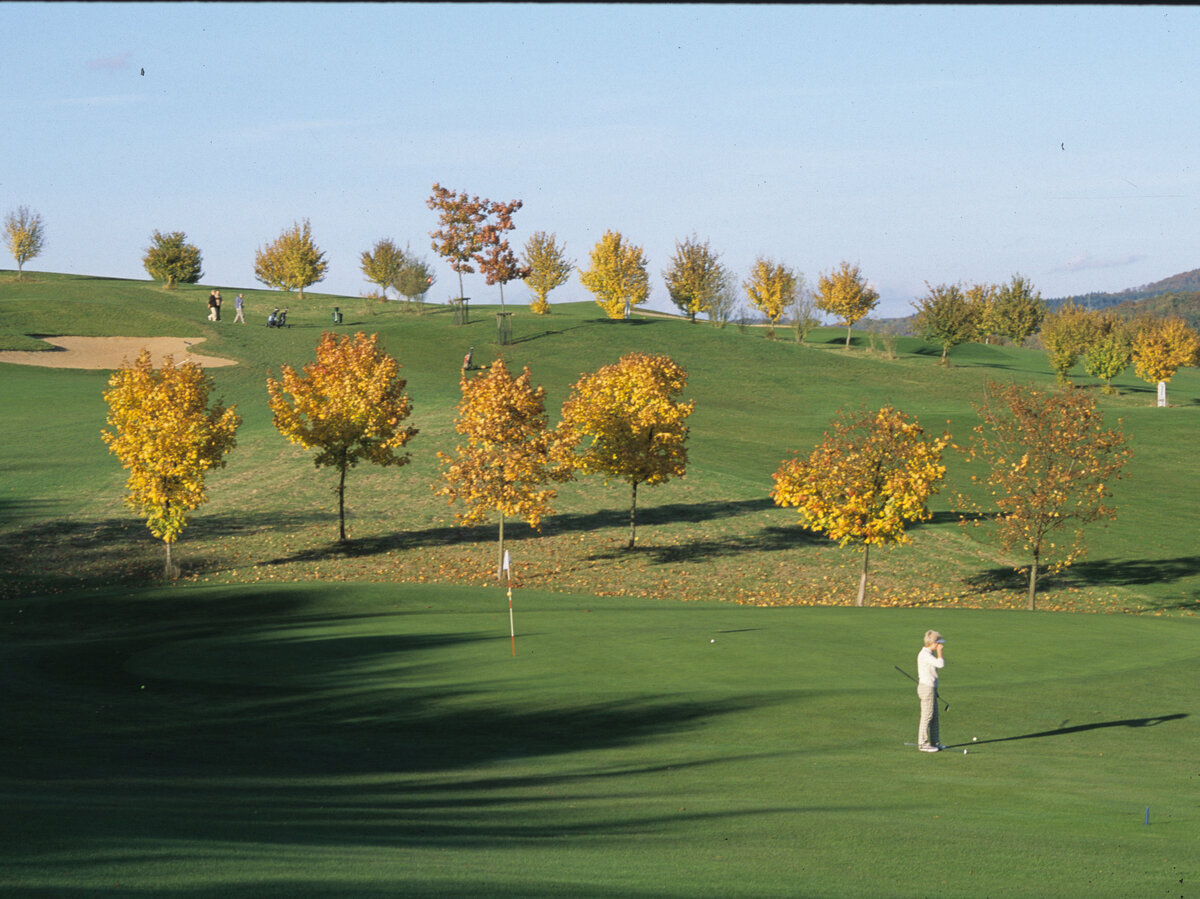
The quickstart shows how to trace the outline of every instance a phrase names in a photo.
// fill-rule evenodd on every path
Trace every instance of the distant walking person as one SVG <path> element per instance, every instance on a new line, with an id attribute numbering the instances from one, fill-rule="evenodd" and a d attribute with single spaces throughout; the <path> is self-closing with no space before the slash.
<path id="1" fill-rule="evenodd" d="M 219 290 L 214 290 L 215 304 L 215 321 L 220 322 L 220 310 L 222 303 L 222 298 Z"/>
<path id="2" fill-rule="evenodd" d="M 211 293 L 208 299 L 208 321 L 217 321 L 217 292 L 214 290 L 209 292 Z"/>
<path id="3" fill-rule="evenodd" d="M 234 323 L 240 322 L 244 324 L 245 320 L 243 314 L 244 310 L 243 305 L 243 296 L 240 292 L 235 299 L 235 316 Z"/>
<path id="4" fill-rule="evenodd" d="M 918 735 L 918 746 L 921 751 L 936 752 L 946 748 L 940 743 L 937 687 L 940 670 L 946 665 L 943 653 L 945 641 L 940 633 L 934 630 L 928 630 L 925 635 L 923 647 L 917 658 L 918 678 L 917 692 L 920 700 L 920 721 Z"/>

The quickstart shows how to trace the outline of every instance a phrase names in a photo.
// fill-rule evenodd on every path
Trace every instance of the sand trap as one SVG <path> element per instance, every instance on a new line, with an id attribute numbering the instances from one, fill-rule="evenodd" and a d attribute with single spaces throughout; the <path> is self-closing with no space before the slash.
<path id="1" fill-rule="evenodd" d="M 229 366 L 237 363 L 233 360 L 190 353 L 189 348 L 202 343 L 205 338 L 135 337 L 95 337 L 63 336 L 41 338 L 56 349 L 48 351 L 0 351 L 0 362 L 58 368 L 93 369 L 119 369 L 124 360 L 134 361 L 143 348 L 150 350 L 155 367 L 160 366 L 163 355 L 171 354 L 177 365 L 186 362 L 194 362 L 203 367 Z"/>

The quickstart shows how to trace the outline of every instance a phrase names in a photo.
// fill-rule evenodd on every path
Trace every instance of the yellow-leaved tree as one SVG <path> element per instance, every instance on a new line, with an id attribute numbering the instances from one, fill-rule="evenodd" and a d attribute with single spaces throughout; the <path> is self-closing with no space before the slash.
<path id="1" fill-rule="evenodd" d="M 941 456 L 951 436 L 928 437 L 915 419 L 887 405 L 875 412 L 839 413 L 820 445 L 805 459 L 795 458 L 784 461 L 773 476 L 772 499 L 780 506 L 797 508 L 803 527 L 825 534 L 842 546 L 857 542 L 864 550 L 856 605 L 864 606 L 870 545 L 905 544 L 912 542 L 905 529 L 909 522 L 927 520 L 931 517 L 926 501 L 938 490 L 945 471 Z"/>
<path id="2" fill-rule="evenodd" d="M 591 267 L 587 270 L 580 270 L 580 279 L 586 289 L 593 293 L 597 303 L 610 319 L 628 319 L 632 308 L 645 302 L 649 295 L 649 281 L 646 268 L 647 264 L 642 248 L 626 242 L 620 232 L 608 230 L 593 248 L 590 254 Z"/>
<path id="3" fill-rule="evenodd" d="M 164 356 L 160 369 L 154 369 L 150 352 L 144 349 L 131 365 L 126 361 L 111 377 L 104 397 L 109 407 L 107 422 L 112 430 L 101 430 L 102 438 L 128 471 L 126 504 L 144 518 L 152 535 L 163 540 L 166 548 L 165 571 L 168 577 L 179 574 L 171 559 L 171 547 L 188 522 L 188 513 L 207 501 L 205 478 L 209 469 L 225 467 L 225 455 L 235 447 L 235 434 L 241 420 L 234 406 L 226 409 L 220 401 L 208 404 L 212 381 L 195 362 L 175 366 L 172 355 Z"/>
<path id="4" fill-rule="evenodd" d="M 551 308 L 548 301 L 549 292 L 566 283 L 571 275 L 574 262 L 566 256 L 565 245 L 558 245 L 555 234 L 538 231 L 529 238 L 524 247 L 522 262 L 528 272 L 523 279 L 535 297 L 529 309 L 536 314 L 548 314 Z"/>
<path id="5" fill-rule="evenodd" d="M 639 484 L 655 485 L 685 474 L 687 462 L 686 442 L 689 431 L 685 423 L 694 406 L 694 401 L 682 402 L 678 399 L 687 384 L 687 372 L 667 356 L 631 353 L 591 374 L 583 375 L 574 385 L 563 406 L 561 427 L 568 444 L 579 449 L 574 465 L 585 473 L 599 473 L 607 479 L 622 479 L 631 485 L 630 532 L 629 549 L 635 546 L 637 498 Z"/>
<path id="6" fill-rule="evenodd" d="M 295 222 L 292 228 L 285 231 L 272 243 L 256 251 L 254 266 L 255 278 L 269 287 L 286 291 L 297 290 L 299 300 L 303 301 L 304 288 L 323 280 L 328 270 L 325 254 L 315 244 L 312 237 L 310 221 L 306 218 L 300 222 Z"/>
<path id="7" fill-rule="evenodd" d="M 23 205 L 6 214 L 4 232 L 6 245 L 18 265 L 18 281 L 23 277 L 23 264 L 41 254 L 45 241 L 45 225 L 42 216 L 28 207 Z"/>
<path id="8" fill-rule="evenodd" d="M 340 542 L 346 540 L 344 493 L 347 470 L 363 460 L 382 466 L 403 465 L 410 461 L 409 453 L 398 453 L 418 431 L 403 424 L 412 411 L 409 397 L 404 392 L 405 380 L 399 377 L 399 362 L 384 351 L 377 336 L 358 332 L 353 337 L 324 332 L 316 349 L 316 361 L 303 366 L 302 374 L 283 364 L 279 382 L 268 374 L 267 385 L 275 426 L 290 442 L 318 450 L 314 466 L 336 468 Z"/>
<path id="9" fill-rule="evenodd" d="M 843 261 L 837 271 L 819 276 L 816 308 L 842 319 L 847 328 L 846 348 L 849 348 L 853 325 L 874 309 L 879 299 L 879 294 L 867 284 L 858 267 Z"/>
<path id="10" fill-rule="evenodd" d="M 499 578 L 504 554 L 504 526 L 506 518 L 521 519 L 538 531 L 542 518 L 552 514 L 551 503 L 557 492 L 547 485 L 571 477 L 570 449 L 563 450 L 555 432 L 549 429 L 544 403 L 545 389 L 533 385 L 528 367 L 514 379 L 502 358 L 471 379 L 464 373 L 460 384 L 462 393 L 455 428 L 467 443 L 456 447 L 455 456 L 437 453 L 443 464 L 442 481 L 434 486 L 435 492 L 463 505 L 466 510 L 455 515 L 461 525 L 478 525 L 492 512 L 499 513 L 499 546 L 497 572 Z"/>
<path id="11" fill-rule="evenodd" d="M 1180 367 L 1196 364 L 1197 355 L 1200 350 L 1200 336 L 1179 316 L 1162 320 L 1148 320 L 1139 323 L 1133 340 L 1132 354 L 1138 376 L 1151 384 L 1161 384 L 1162 401 L 1165 405 L 1165 385 Z"/>
<path id="12" fill-rule="evenodd" d="M 748 299 L 752 304 L 766 315 L 770 323 L 769 336 L 774 339 L 774 326 L 784 313 L 794 302 L 802 285 L 794 272 L 785 265 L 763 257 L 757 257 L 751 270 L 749 278 L 744 284 Z"/>

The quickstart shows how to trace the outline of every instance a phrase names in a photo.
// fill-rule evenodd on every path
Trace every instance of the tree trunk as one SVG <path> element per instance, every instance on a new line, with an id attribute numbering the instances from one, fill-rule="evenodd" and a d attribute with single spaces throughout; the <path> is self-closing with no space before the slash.
<path id="1" fill-rule="evenodd" d="M 863 607 L 865 603 L 865 595 L 868 573 L 869 551 L 869 544 L 864 544 L 863 558 L 863 562 L 860 576 L 860 580 L 856 606 Z"/>
<path id="2" fill-rule="evenodd" d="M 847 331 L 847 336 L 845 344 L 845 348 L 848 349 L 850 348 L 851 335 L 852 331 L 852 325 L 849 325 Z"/>
<path id="3" fill-rule="evenodd" d="M 345 518 L 344 507 L 344 490 L 346 474 L 346 464 L 343 463 L 339 468 L 339 482 L 337 490 L 338 496 L 339 526 L 339 541 L 346 542 Z"/>
<path id="4" fill-rule="evenodd" d="M 175 576 L 172 560 L 171 552 L 172 544 L 170 541 L 164 541 L 165 545 L 165 561 L 164 576 L 168 578 L 174 578 Z"/>
<path id="5" fill-rule="evenodd" d="M 501 512 L 499 526 L 499 548 L 497 574 L 498 580 L 503 580 L 504 541 L 504 530 L 505 516 Z"/>
<path id="6" fill-rule="evenodd" d="M 1033 556 L 1033 561 L 1030 569 L 1030 573 L 1028 593 L 1028 611 L 1035 611 L 1036 607 L 1035 599 L 1036 595 L 1037 577 L 1039 561 L 1039 555 L 1036 551 Z"/>
<path id="7" fill-rule="evenodd" d="M 504 281 L 499 282 L 500 295 L 501 311 L 504 312 L 505 310 L 505 306 L 503 292 Z"/>
<path id="8" fill-rule="evenodd" d="M 636 521 L 637 493 L 638 485 L 635 480 L 632 484 L 632 497 L 630 515 L 630 537 L 627 549 L 633 549 L 635 545 L 636 533 Z"/>

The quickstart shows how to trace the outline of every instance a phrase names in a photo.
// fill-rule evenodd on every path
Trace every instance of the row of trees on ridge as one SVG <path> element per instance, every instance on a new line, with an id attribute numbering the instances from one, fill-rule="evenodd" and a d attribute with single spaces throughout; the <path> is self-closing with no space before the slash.
<path id="1" fill-rule="evenodd" d="M 577 380 L 562 407 L 561 423 L 551 429 L 544 404 L 545 389 L 533 384 L 528 366 L 515 378 L 501 359 L 472 377 L 464 370 L 455 429 L 464 440 L 451 455 L 438 453 L 444 468 L 434 490 L 462 508 L 455 516 L 461 525 L 474 525 L 494 514 L 499 517 L 499 559 L 503 558 L 505 520 L 520 519 L 536 529 L 553 512 L 554 486 L 580 472 L 630 484 L 629 549 L 635 545 L 638 489 L 686 475 L 688 426 L 695 402 L 681 400 L 688 374 L 668 356 L 632 353 Z M 1110 489 L 1130 455 L 1119 427 L 1105 430 L 1095 399 L 1080 391 L 991 385 L 965 455 L 987 465 L 977 490 L 956 497 L 963 514 L 996 520 L 1003 546 L 1029 553 L 1029 608 L 1034 608 L 1039 570 L 1067 567 L 1083 552 L 1082 527 L 1115 516 Z M 929 519 L 928 499 L 939 490 L 947 469 L 941 460 L 951 435 L 928 436 L 913 417 L 886 405 L 877 411 L 841 412 L 810 456 L 785 460 L 773 476 L 772 498 L 778 505 L 797 508 L 801 524 L 843 545 L 857 543 L 864 552 L 857 604 L 864 604 L 870 546 L 909 542 L 907 525 Z M 157 371 L 146 351 L 114 373 L 105 394 L 110 416 L 102 437 L 129 472 L 126 501 L 166 545 L 166 570 L 173 575 L 170 548 L 186 525 L 188 513 L 206 501 L 206 472 L 224 466 L 241 420 L 235 409 L 208 402 L 212 382 L 194 362 L 176 366 L 169 356 Z M 340 336 L 326 331 L 317 346 L 315 360 L 298 371 L 284 364 L 279 380 L 267 375 L 267 392 L 276 427 L 290 442 L 315 450 L 314 465 L 337 471 L 339 539 L 344 542 L 346 473 L 360 462 L 399 467 L 411 461 L 406 446 L 418 432 L 406 423 L 412 408 L 396 359 L 385 352 L 376 335 Z M 979 490 L 988 494 L 996 509 L 982 510 Z"/>

